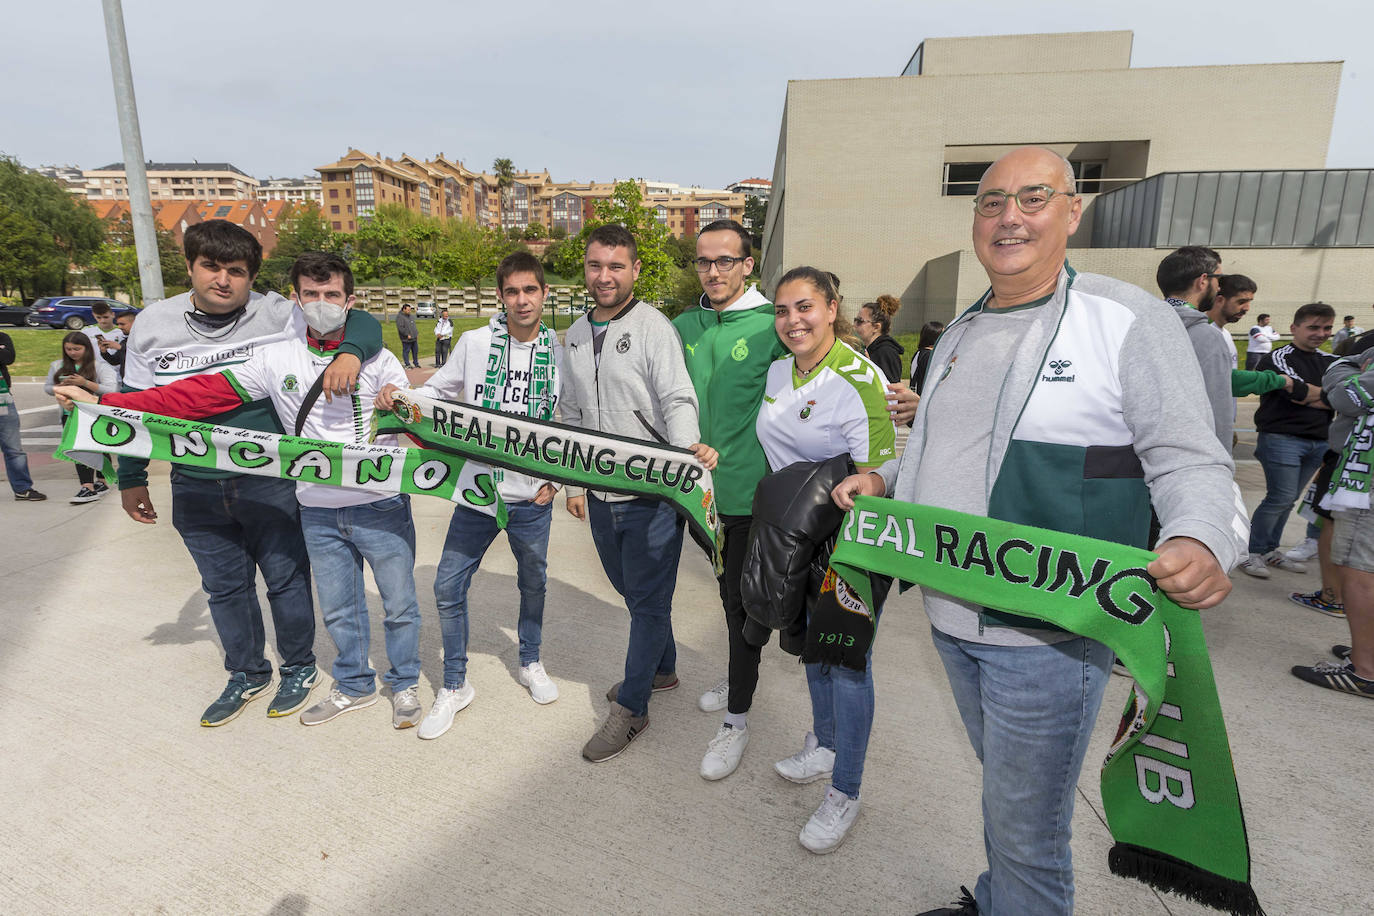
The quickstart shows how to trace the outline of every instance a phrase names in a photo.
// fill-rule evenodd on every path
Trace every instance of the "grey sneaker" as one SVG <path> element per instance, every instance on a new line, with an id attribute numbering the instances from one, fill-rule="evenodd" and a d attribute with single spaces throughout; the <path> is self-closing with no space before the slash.
<path id="1" fill-rule="evenodd" d="M 392 724 L 395 729 L 403 729 L 413 727 L 420 723 L 422 716 L 421 706 L 418 696 L 417 687 L 412 685 L 399 691 L 392 690 L 391 700 L 393 709 L 393 717 Z"/>
<path id="2" fill-rule="evenodd" d="M 582 750 L 583 757 L 592 762 L 602 762 L 618 756 L 649 724 L 648 716 L 636 717 L 630 710 L 616 702 L 612 702 L 606 719 Z"/>
<path id="3" fill-rule="evenodd" d="M 1305 563 L 1292 559 L 1276 548 L 1264 557 L 1264 561 L 1268 566 L 1295 573 L 1307 573 L 1307 567 Z"/>
<path id="4" fill-rule="evenodd" d="M 662 692 L 677 688 L 680 682 L 674 671 L 667 673 L 656 673 L 653 680 L 652 692 Z M 609 703 L 616 703 L 619 690 L 624 681 L 615 683 L 607 692 L 606 697 Z"/>
<path id="5" fill-rule="evenodd" d="M 346 712 L 367 707 L 375 703 L 378 697 L 375 691 L 365 696 L 353 697 L 343 693 L 336 683 L 326 698 L 302 712 L 299 717 L 302 724 L 309 726 L 322 724 L 336 718 Z"/>
<path id="6" fill-rule="evenodd" d="M 1246 559 L 1239 564 L 1237 568 L 1249 575 L 1257 578 L 1268 579 L 1271 575 L 1265 556 L 1257 553 L 1250 553 Z"/>

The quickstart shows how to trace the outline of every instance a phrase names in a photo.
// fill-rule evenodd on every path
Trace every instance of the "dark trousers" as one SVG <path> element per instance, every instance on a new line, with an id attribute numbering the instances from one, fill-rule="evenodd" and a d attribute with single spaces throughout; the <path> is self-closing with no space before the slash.
<path id="1" fill-rule="evenodd" d="M 256 574 L 260 570 L 266 586 L 282 668 L 291 668 L 314 663 L 315 618 L 309 579 L 310 569 L 293 481 L 249 476 L 220 479 L 194 478 L 174 468 L 171 479 L 173 524 L 195 561 L 208 599 L 211 617 L 225 652 L 225 669 L 255 678 L 272 673 L 266 657 L 264 624 L 256 587 Z"/>
<path id="2" fill-rule="evenodd" d="M 402 351 L 402 364 L 408 367 L 414 366 L 418 367 L 419 363 L 418 344 L 418 339 L 401 339 Z"/>
<path id="3" fill-rule="evenodd" d="M 435 368 L 441 367 L 446 362 L 450 352 L 451 342 L 451 338 L 436 338 L 435 355 Z"/>
<path id="4" fill-rule="evenodd" d="M 757 685 L 762 645 L 754 646 L 747 641 L 744 634 L 747 617 L 742 600 L 741 583 L 747 551 L 752 516 L 721 515 L 724 540 L 724 570 L 718 581 L 727 627 L 729 646 L 728 671 L 729 691 L 727 711 L 733 714 L 743 714 L 749 712 Z"/>

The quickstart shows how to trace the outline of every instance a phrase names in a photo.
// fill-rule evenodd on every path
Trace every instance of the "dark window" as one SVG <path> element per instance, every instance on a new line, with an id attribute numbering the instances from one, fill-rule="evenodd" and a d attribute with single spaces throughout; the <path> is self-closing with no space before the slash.
<path id="1" fill-rule="evenodd" d="M 943 196 L 976 196 L 978 184 L 983 175 L 992 163 L 988 162 L 976 163 L 946 163 L 943 190 Z"/>
<path id="2" fill-rule="evenodd" d="M 332 205 L 330 209 L 332 215 L 338 215 L 340 212 L 340 207 L 337 205 Z"/>
<path id="3" fill-rule="evenodd" d="M 329 194 L 330 198 L 338 198 L 338 188 L 331 188 Z"/>
<path id="4" fill-rule="evenodd" d="M 335 230 L 340 230 L 342 227 L 340 221 L 332 221 L 332 228 Z"/>

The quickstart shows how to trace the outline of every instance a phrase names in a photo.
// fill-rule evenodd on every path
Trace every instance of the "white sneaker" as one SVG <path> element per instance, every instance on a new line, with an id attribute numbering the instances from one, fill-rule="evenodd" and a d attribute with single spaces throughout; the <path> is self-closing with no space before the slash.
<path id="1" fill-rule="evenodd" d="M 724 709 L 728 704 L 729 684 L 728 677 L 723 679 L 715 686 L 701 695 L 698 702 L 699 708 L 705 712 L 714 712 Z"/>
<path id="2" fill-rule="evenodd" d="M 1295 573 L 1307 573 L 1307 568 L 1306 564 L 1290 558 L 1276 548 L 1264 556 L 1264 560 L 1269 566 Z"/>
<path id="3" fill-rule="evenodd" d="M 521 684 L 529 689 L 530 695 L 535 702 L 541 705 L 545 705 L 553 702 L 558 699 L 558 689 L 547 674 L 541 662 L 536 661 L 520 668 L 518 677 Z"/>
<path id="4" fill-rule="evenodd" d="M 475 697 L 475 689 L 470 682 L 465 682 L 463 686 L 457 689 L 442 688 L 438 692 L 429 712 L 419 726 L 417 733 L 420 739 L 434 739 L 440 737 L 451 727 L 455 715 L 472 702 Z"/>
<path id="5" fill-rule="evenodd" d="M 1317 557 L 1318 553 L 1318 543 L 1317 539 L 1311 538 L 1307 538 L 1300 544 L 1287 551 L 1285 555 L 1288 559 L 1298 562 L 1307 562 Z"/>
<path id="6" fill-rule="evenodd" d="M 749 739 L 747 727 L 737 728 L 727 724 L 723 724 L 708 745 L 708 749 L 701 762 L 700 775 L 707 780 L 719 780 L 731 774 L 737 769 Z"/>
<path id="7" fill-rule="evenodd" d="M 806 784 L 831 776 L 834 764 L 835 752 L 820 746 L 814 733 L 808 732 L 805 739 L 803 749 L 792 756 L 775 763 L 775 771 L 785 779 L 798 784 Z"/>
<path id="8" fill-rule="evenodd" d="M 1271 577 L 1271 573 L 1263 555 L 1252 552 L 1238 567 L 1241 571 L 1256 578 L 1267 579 Z"/>
<path id="9" fill-rule="evenodd" d="M 842 843 L 860 810 L 859 798 L 852 798 L 830 786 L 824 800 L 799 834 L 799 842 L 812 853 L 825 854 L 833 851 Z"/>
<path id="10" fill-rule="evenodd" d="M 413 685 L 398 692 L 393 690 L 391 699 L 393 707 L 393 728 L 402 729 L 413 727 L 421 722 L 421 705 L 418 695 L 418 688 Z"/>

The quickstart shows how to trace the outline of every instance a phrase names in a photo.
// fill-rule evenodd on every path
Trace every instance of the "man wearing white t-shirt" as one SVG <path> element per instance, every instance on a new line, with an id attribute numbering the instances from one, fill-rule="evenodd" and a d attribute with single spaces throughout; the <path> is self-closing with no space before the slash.
<path id="1" fill-rule="evenodd" d="M 93 303 L 91 310 L 95 323 L 85 327 L 81 330 L 91 341 L 96 354 L 106 362 L 115 367 L 122 377 L 122 361 L 119 356 L 127 336 L 126 332 L 117 326 L 111 306 L 104 302 Z"/>
<path id="2" fill-rule="evenodd" d="M 505 310 L 486 326 L 462 334 L 451 358 L 417 392 L 423 396 L 462 402 L 541 420 L 551 420 L 557 403 L 562 350 L 553 331 L 540 321 L 547 290 L 540 261 L 526 251 L 505 257 L 497 269 L 497 285 Z M 438 738 L 451 727 L 454 716 L 473 701 L 475 690 L 466 677 L 469 627 L 467 595 L 471 579 L 499 530 L 495 518 L 460 505 L 454 509 L 435 580 L 435 594 L 444 647 L 444 682 L 418 733 L 422 739 Z M 555 484 L 506 469 L 493 472 L 508 512 L 507 537 L 516 560 L 520 603 L 518 629 L 520 666 L 519 678 L 537 704 L 556 701 L 559 692 L 539 661 L 546 583 L 546 565 Z M 395 386 L 385 386 L 376 404 L 390 410 Z"/>
<path id="3" fill-rule="evenodd" d="M 1279 332 L 1270 325 L 1270 314 L 1264 313 L 1257 316 L 1257 324 L 1250 328 L 1246 362 L 1246 370 L 1253 370 L 1263 356 L 1272 352 L 1273 344 L 1281 338 Z"/>

